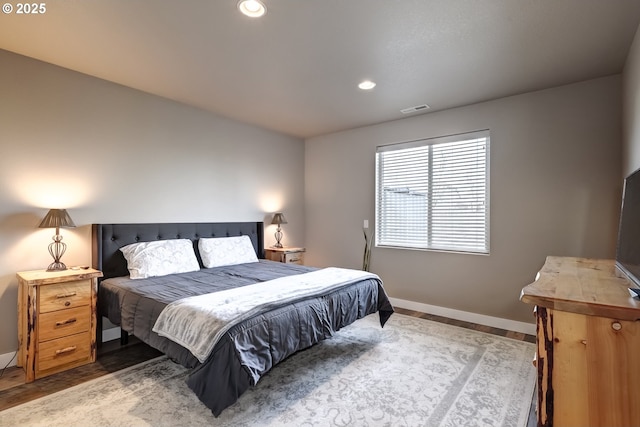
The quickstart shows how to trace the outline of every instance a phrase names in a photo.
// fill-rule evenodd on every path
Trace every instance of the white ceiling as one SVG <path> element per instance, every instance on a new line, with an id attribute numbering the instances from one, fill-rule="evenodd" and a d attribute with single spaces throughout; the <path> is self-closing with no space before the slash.
<path id="1" fill-rule="evenodd" d="M 640 19 L 640 0 L 263 0 L 269 12 L 261 19 L 250 19 L 238 13 L 235 0 L 49 0 L 44 15 L 0 14 L 0 48 L 211 111 L 217 114 L 303 138 L 406 117 L 398 110 L 426 103 L 434 111 L 621 72 Z M 357 89 L 357 83 L 364 79 L 374 80 L 378 86 L 368 93 Z"/>

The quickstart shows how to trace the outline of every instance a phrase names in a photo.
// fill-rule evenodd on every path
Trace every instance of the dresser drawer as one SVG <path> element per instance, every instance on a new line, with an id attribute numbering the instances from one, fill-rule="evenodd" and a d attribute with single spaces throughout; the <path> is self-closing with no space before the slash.
<path id="1" fill-rule="evenodd" d="M 80 361 L 89 361 L 91 357 L 91 339 L 89 331 L 82 333 L 40 343 L 37 358 L 37 371 L 43 372 L 57 368 L 69 364 Z"/>
<path id="2" fill-rule="evenodd" d="M 65 282 L 53 285 L 44 286 L 40 287 L 39 304 L 39 312 L 44 313 L 69 308 L 91 304 L 91 298 L 92 284 L 91 280 L 80 280 L 82 281 Z"/>
<path id="3" fill-rule="evenodd" d="M 82 332 L 89 331 L 91 326 L 91 306 L 82 306 L 74 308 L 62 310 L 41 314 L 39 320 L 39 331 L 38 336 L 40 342 L 47 341 L 65 336 L 77 334 Z"/>

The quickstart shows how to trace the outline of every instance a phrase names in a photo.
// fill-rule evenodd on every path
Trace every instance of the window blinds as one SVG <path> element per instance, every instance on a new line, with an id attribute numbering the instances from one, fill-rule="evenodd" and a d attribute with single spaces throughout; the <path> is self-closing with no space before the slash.
<path id="1" fill-rule="evenodd" d="M 398 247 L 484 253 L 489 253 L 489 198 L 488 175 L 489 131 L 476 132 L 378 147 L 376 155 L 376 245 Z"/>

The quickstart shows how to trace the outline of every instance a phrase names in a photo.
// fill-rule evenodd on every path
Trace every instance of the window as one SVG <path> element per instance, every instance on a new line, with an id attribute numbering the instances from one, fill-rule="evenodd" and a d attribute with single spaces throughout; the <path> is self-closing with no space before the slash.
<path id="1" fill-rule="evenodd" d="M 376 156 L 376 246 L 381 246 L 481 253 L 489 253 L 489 189 L 488 185 L 489 167 L 489 130 L 377 147 Z"/>

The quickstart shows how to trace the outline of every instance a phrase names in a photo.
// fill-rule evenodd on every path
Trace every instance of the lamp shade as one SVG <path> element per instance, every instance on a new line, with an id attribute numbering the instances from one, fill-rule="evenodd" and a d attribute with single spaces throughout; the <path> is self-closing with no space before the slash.
<path id="1" fill-rule="evenodd" d="M 282 213 L 275 213 L 272 220 L 271 224 L 275 224 L 278 225 L 283 224 L 287 224 L 287 221 Z"/>
<path id="2" fill-rule="evenodd" d="M 65 209 L 50 209 L 49 211 L 40 223 L 39 228 L 50 228 L 69 227 L 67 228 L 75 227 L 74 223 Z"/>

